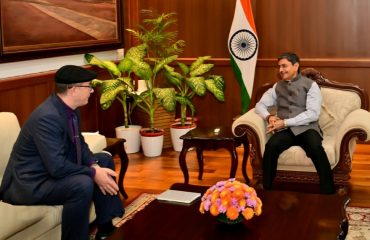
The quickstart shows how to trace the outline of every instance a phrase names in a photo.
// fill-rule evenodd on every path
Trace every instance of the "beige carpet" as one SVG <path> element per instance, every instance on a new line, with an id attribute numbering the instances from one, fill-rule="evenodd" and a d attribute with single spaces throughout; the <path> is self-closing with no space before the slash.
<path id="1" fill-rule="evenodd" d="M 143 209 L 151 202 L 156 199 L 157 194 L 142 193 L 142 194 L 126 207 L 125 208 L 125 213 L 123 217 L 121 218 L 117 218 L 113 219 L 113 224 L 117 227 L 121 226 L 123 224 L 127 221 L 133 218 L 134 215 L 139 211 Z"/>
<path id="2" fill-rule="evenodd" d="M 346 240 L 370 240 L 370 208 L 348 207 L 347 206 L 346 210 L 349 221 L 349 231 L 347 235 Z M 140 196 L 127 206 L 125 208 L 125 213 L 124 217 L 114 219 L 113 222 L 116 227 L 119 227 L 127 221 L 133 218 L 135 214 L 139 211 L 143 209 L 151 202 L 156 198 L 157 194 L 142 193 Z"/>
<path id="3" fill-rule="evenodd" d="M 346 240 L 370 240 L 370 208 L 348 207 L 347 206 L 346 210 L 349 221 L 349 231 L 347 235 Z"/>

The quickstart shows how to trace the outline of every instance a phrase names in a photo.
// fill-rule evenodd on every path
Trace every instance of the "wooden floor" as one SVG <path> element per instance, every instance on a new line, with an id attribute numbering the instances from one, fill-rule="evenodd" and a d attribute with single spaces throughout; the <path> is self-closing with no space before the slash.
<path id="1" fill-rule="evenodd" d="M 158 193 L 167 189 L 174 183 L 182 183 L 184 179 L 178 163 L 179 153 L 169 149 L 165 149 L 160 157 L 145 157 L 142 153 L 128 154 L 129 160 L 129 166 L 125 178 L 124 185 L 129 198 L 123 202 L 125 206 L 129 203 L 141 193 Z M 229 152 L 223 149 L 215 151 L 204 151 L 204 167 L 203 180 L 198 180 L 198 166 L 195 151 L 189 151 L 187 155 L 187 163 L 190 177 L 189 184 L 210 186 L 221 180 L 229 179 L 229 170 L 231 165 Z M 355 206 L 370 207 L 370 145 L 361 144 L 357 146 L 353 159 L 352 171 L 349 189 L 349 193 L 351 198 L 350 206 Z M 243 148 L 238 148 L 239 163 L 236 178 L 240 181 L 244 181 L 241 170 L 241 165 Z M 251 169 L 249 165 L 248 171 L 249 176 L 251 176 Z"/>

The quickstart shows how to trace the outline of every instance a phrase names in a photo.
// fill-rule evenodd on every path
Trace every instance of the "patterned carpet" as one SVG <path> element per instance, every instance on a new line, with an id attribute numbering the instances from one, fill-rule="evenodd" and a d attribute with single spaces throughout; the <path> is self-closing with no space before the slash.
<path id="1" fill-rule="evenodd" d="M 346 240 L 370 240 L 370 208 L 348 207 L 347 206 L 346 210 L 349 221 L 349 231 L 347 235 Z"/>
<path id="2" fill-rule="evenodd" d="M 370 208 L 348 207 L 347 206 L 346 210 L 349 221 L 349 231 L 346 240 L 370 240 Z M 113 222 L 116 227 L 119 227 L 127 221 L 133 218 L 135 214 L 139 211 L 143 209 L 151 202 L 156 198 L 157 194 L 142 193 L 140 196 L 127 206 L 125 208 L 125 213 L 124 217 L 114 219 Z"/>
<path id="3" fill-rule="evenodd" d="M 114 226 L 118 227 L 125 223 L 127 221 L 133 218 L 134 215 L 139 211 L 143 209 L 151 202 L 156 199 L 157 194 L 142 193 L 141 195 L 126 207 L 125 208 L 125 215 L 121 218 L 117 218 L 113 219 L 113 222 Z"/>

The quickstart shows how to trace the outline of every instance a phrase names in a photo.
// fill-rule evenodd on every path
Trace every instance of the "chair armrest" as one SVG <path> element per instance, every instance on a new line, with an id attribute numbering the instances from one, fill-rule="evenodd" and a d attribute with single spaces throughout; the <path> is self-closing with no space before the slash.
<path id="1" fill-rule="evenodd" d="M 255 113 L 255 109 L 253 108 L 235 120 L 232 125 L 232 131 L 235 136 L 241 136 L 245 134 L 246 133 L 242 125 L 247 126 L 253 130 L 257 136 L 256 136 L 259 140 L 261 152 L 262 154 L 264 151 L 266 141 L 267 143 L 268 137 L 266 134 L 266 123 L 259 115 Z"/>
<path id="2" fill-rule="evenodd" d="M 346 141 L 350 144 L 349 149 L 351 156 L 354 150 L 355 140 L 359 139 L 360 141 L 365 142 L 370 140 L 370 112 L 363 109 L 357 109 L 349 114 L 344 120 L 341 125 L 336 136 L 336 153 L 338 157 L 340 153 L 341 145 Z"/>
<path id="3" fill-rule="evenodd" d="M 89 147 L 89 149 L 92 151 L 90 152 L 96 153 L 100 152 L 107 147 L 107 144 L 105 136 L 102 135 L 97 132 L 82 132 L 82 136 L 83 136 L 85 141 Z"/>

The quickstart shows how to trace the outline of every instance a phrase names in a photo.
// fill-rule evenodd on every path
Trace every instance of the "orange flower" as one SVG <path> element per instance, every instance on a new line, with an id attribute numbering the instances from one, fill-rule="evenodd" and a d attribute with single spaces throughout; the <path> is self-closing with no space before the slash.
<path id="1" fill-rule="evenodd" d="M 217 216 L 219 213 L 217 205 L 213 205 L 215 204 L 211 205 L 210 209 L 210 213 L 214 216 Z"/>
<path id="2" fill-rule="evenodd" d="M 211 202 L 214 203 L 219 197 L 219 193 L 216 191 L 212 193 L 211 198 Z"/>
<path id="3" fill-rule="evenodd" d="M 204 202 L 201 202 L 199 210 L 203 215 L 205 213 L 204 204 Z"/>
<path id="4" fill-rule="evenodd" d="M 227 208 L 229 206 L 230 202 L 231 201 L 227 198 L 223 198 L 222 200 L 221 198 L 221 204 L 225 207 Z"/>
<path id="5" fill-rule="evenodd" d="M 254 213 L 253 209 L 249 208 L 246 208 L 242 213 L 245 219 L 248 220 L 252 218 L 254 214 Z"/>
<path id="6" fill-rule="evenodd" d="M 222 198 L 227 198 L 225 197 L 229 198 L 231 194 L 229 189 L 226 189 L 225 187 L 225 189 L 221 191 L 220 196 Z"/>
<path id="7" fill-rule="evenodd" d="M 211 215 L 216 216 L 220 214 L 225 214 L 228 219 L 232 221 L 236 220 L 242 215 L 244 219 L 249 220 L 255 215 L 259 216 L 262 212 L 262 204 L 261 199 L 258 198 L 255 190 L 251 187 L 234 179 L 230 179 L 226 181 L 221 181 L 207 190 L 205 194 L 202 197 L 202 201 L 198 210 L 202 213 L 209 211 Z"/>
<path id="8" fill-rule="evenodd" d="M 237 190 L 236 188 L 232 195 L 236 198 L 239 199 L 243 198 L 244 197 L 244 193 L 242 189 L 238 188 Z"/>
<path id="9" fill-rule="evenodd" d="M 240 207 L 245 207 L 246 205 L 246 199 L 244 198 L 242 199 L 240 199 L 239 204 Z"/>
<path id="10" fill-rule="evenodd" d="M 226 212 L 226 216 L 231 220 L 233 220 L 237 219 L 239 215 L 238 210 L 238 209 L 234 207 L 229 207 L 231 208 L 228 208 Z"/>
<path id="11" fill-rule="evenodd" d="M 256 215 L 259 216 L 262 212 L 262 205 L 261 205 L 257 207 L 256 211 Z"/>

